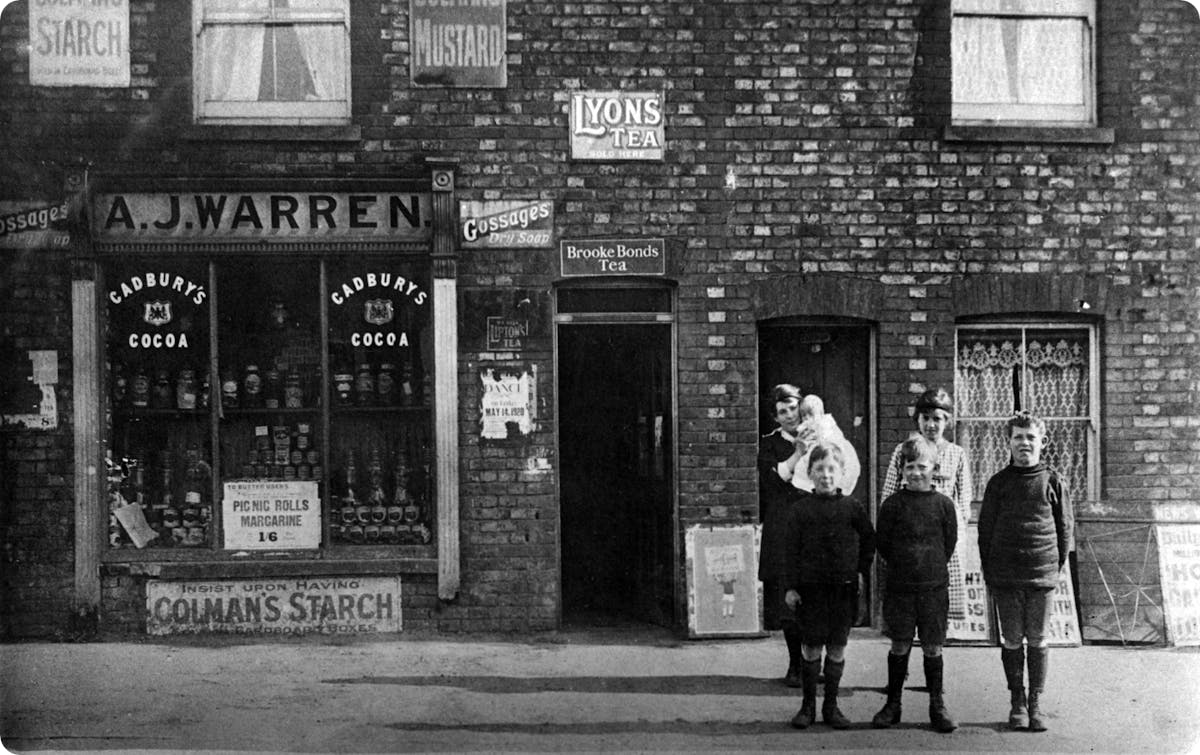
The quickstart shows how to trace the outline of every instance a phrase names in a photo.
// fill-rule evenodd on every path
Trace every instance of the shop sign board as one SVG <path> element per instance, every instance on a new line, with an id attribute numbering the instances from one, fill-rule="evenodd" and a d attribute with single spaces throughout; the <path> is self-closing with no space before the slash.
<path id="1" fill-rule="evenodd" d="M 509 248 L 552 248 L 554 206 L 552 200 L 522 201 L 477 201 L 461 200 L 459 204 L 459 223 L 460 241 L 462 249 Z"/>
<path id="2" fill-rule="evenodd" d="M 181 581 L 151 580 L 147 582 L 146 624 L 149 635 L 198 634 L 281 635 L 331 634 L 365 634 L 401 631 L 401 581 L 399 576 L 385 577 L 343 577 L 265 578 L 212 581 Z"/>
<path id="3" fill-rule="evenodd" d="M 1178 646 L 1191 646 L 1200 645 L 1200 525 L 1188 524 L 1184 525 L 1156 525 L 1155 532 L 1158 546 L 1160 574 L 1167 639 L 1172 644 Z"/>
<path id="4" fill-rule="evenodd" d="M 411 80 L 415 86 L 441 87 L 506 88 L 506 0 L 410 0 Z"/>
<path id="5" fill-rule="evenodd" d="M 103 2 L 30 1 L 29 6 L 29 76 L 31 85 L 53 87 L 77 86 L 122 88 L 130 86 L 130 12 L 128 3 L 123 0 L 107 0 Z"/>
<path id="6" fill-rule="evenodd" d="M 289 550 L 318 548 L 320 543 L 320 500 L 316 481 L 297 480 L 271 481 L 265 479 L 224 482 L 222 504 L 225 550 Z"/>
<path id="7" fill-rule="evenodd" d="M 57 248 L 67 248 L 70 243 L 70 232 L 66 228 L 70 206 L 67 200 L 59 201 L 30 201 L 24 202 L 0 201 L 0 249 Z"/>
<path id="8" fill-rule="evenodd" d="M 569 106 L 569 137 L 571 159 L 594 161 L 660 161 L 664 159 L 665 131 L 664 97 L 661 92 L 582 91 L 572 93 Z"/>
<path id="9" fill-rule="evenodd" d="M 757 635 L 761 633 L 762 585 L 758 578 L 757 556 L 762 527 L 755 525 L 742 525 L 719 527 L 695 525 L 688 528 L 685 538 L 689 637 Z"/>
<path id="10" fill-rule="evenodd" d="M 417 241 L 429 239 L 432 229 L 431 199 L 429 194 L 409 193 L 283 192 L 201 192 L 193 193 L 119 193 L 97 194 L 92 207 L 93 235 L 99 241 L 170 241 L 257 240 L 264 241 L 333 240 L 348 238 L 386 238 L 390 240 Z"/>
<path id="11" fill-rule="evenodd" d="M 559 241 L 562 277 L 581 276 L 632 275 L 665 275 L 665 240 L 661 238 L 631 239 L 584 239 Z"/>
<path id="12" fill-rule="evenodd" d="M 503 367 L 499 366 L 483 368 L 480 373 L 480 438 L 488 440 L 520 439 L 533 432 L 536 415 L 536 388 L 537 378 L 536 365 Z"/>

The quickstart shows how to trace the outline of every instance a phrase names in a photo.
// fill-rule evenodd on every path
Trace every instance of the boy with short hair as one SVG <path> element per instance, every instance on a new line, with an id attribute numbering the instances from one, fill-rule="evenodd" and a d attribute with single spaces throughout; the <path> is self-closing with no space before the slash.
<path id="1" fill-rule="evenodd" d="M 816 691 L 818 676 L 823 670 L 824 680 L 823 721 L 835 729 L 849 729 L 850 722 L 837 706 L 839 688 L 845 665 L 845 650 L 858 605 L 858 580 L 869 568 L 875 551 L 874 530 L 863 505 L 839 490 L 837 482 L 843 473 L 844 461 L 841 450 L 837 445 L 817 443 L 809 454 L 807 471 L 814 483 L 813 492 L 802 494 L 789 513 L 786 543 L 786 604 L 795 611 L 802 645 L 801 684 L 803 692 L 802 706 L 790 722 L 794 728 L 805 729 L 816 719 Z M 823 669 L 821 659 L 823 649 L 827 652 Z"/>
<path id="2" fill-rule="evenodd" d="M 1008 724 L 1015 729 L 1027 726 L 1031 732 L 1047 730 L 1040 706 L 1048 666 L 1047 630 L 1053 593 L 1073 543 L 1073 512 L 1067 487 L 1056 471 L 1041 461 L 1046 426 L 1043 420 L 1022 411 L 1007 422 L 1011 459 L 1010 465 L 993 476 L 986 486 L 979 521 L 979 548 L 984 579 L 997 607 L 1002 641 L 1001 657 L 1012 700 Z M 1029 684 L 1026 698 L 1023 675 L 1027 652 Z"/>
<path id="3" fill-rule="evenodd" d="M 901 444 L 899 451 L 904 485 L 884 501 L 878 513 L 876 531 L 877 550 L 887 564 L 886 587 L 883 602 L 883 615 L 892 644 L 888 657 L 887 702 L 871 721 L 875 728 L 887 728 L 900 722 L 902 693 L 914 634 L 919 635 L 924 659 L 924 670 L 929 696 L 929 717 L 934 730 L 943 733 L 954 731 L 958 726 L 946 710 L 943 695 L 944 664 L 942 650 L 946 636 L 949 600 L 947 565 L 957 543 L 958 518 L 954 502 L 933 488 L 933 478 L 938 462 L 939 450 L 936 444 L 919 434 L 914 434 Z"/>

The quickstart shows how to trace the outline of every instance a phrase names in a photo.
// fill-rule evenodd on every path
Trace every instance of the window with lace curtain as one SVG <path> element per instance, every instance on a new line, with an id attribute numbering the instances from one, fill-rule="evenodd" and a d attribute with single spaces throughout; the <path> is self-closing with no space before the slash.
<path id="1" fill-rule="evenodd" d="M 1094 52 L 1095 0 L 952 0 L 951 53 L 952 75 L 952 122 L 963 125 L 1095 126 L 1094 89 Z"/>
<path id="2" fill-rule="evenodd" d="M 349 0 L 193 0 L 195 120 L 203 124 L 334 125 L 349 123 L 350 111 Z"/>
<path id="3" fill-rule="evenodd" d="M 1095 329 L 1088 325 L 989 324 L 960 326 L 956 331 L 955 390 L 956 414 L 956 442 L 966 449 L 977 499 L 981 498 L 987 480 L 1010 462 L 1006 422 L 1017 411 L 1027 411 L 1046 420 L 1047 430 L 1042 460 L 1056 468 L 1069 484 L 1074 501 L 1097 497 L 1098 369 L 1096 362 Z"/>

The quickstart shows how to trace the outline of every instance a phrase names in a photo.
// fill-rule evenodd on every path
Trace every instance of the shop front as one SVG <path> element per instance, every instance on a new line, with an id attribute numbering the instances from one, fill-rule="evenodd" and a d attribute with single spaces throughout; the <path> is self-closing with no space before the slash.
<path id="1" fill-rule="evenodd" d="M 455 318 L 453 244 L 437 237 L 454 229 L 444 216 L 451 205 L 452 176 L 435 169 L 433 182 L 322 181 L 290 183 L 108 180 L 91 187 L 91 245 L 76 288 L 75 312 L 95 319 L 76 349 L 77 373 L 93 364 L 96 380 L 76 386 L 78 412 L 95 405 L 95 422 L 81 421 L 82 446 L 101 449 L 94 462 L 106 471 L 77 503 L 77 534 L 95 547 L 105 612 L 154 634 L 213 632 L 248 634 L 400 631 L 413 596 L 453 598 L 458 589 L 455 440 Z M 79 548 L 77 581 L 87 581 L 88 548 Z"/>

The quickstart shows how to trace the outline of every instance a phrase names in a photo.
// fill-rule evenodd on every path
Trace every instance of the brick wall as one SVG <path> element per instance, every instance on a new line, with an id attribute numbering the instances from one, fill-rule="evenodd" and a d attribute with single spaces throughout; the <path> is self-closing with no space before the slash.
<path id="1" fill-rule="evenodd" d="M 1088 512 L 1140 511 L 1156 501 L 1200 502 L 1197 274 L 1200 146 L 1196 12 L 1178 0 L 1100 2 L 1097 43 L 1100 126 L 1113 129 L 1113 144 L 945 140 L 949 108 L 949 4 L 933 0 L 758 2 L 508 2 L 508 89 L 413 89 L 408 80 L 408 2 L 353 3 L 354 117 L 361 141 L 206 139 L 189 126 L 191 78 L 187 4 L 132 0 L 134 85 L 129 90 L 33 89 L 28 86 L 23 7 L 9 7 L 0 26 L 0 154 L 92 163 L 93 175 L 148 171 L 167 176 L 413 175 L 429 153 L 459 159 L 458 196 L 467 199 L 554 199 L 558 237 L 662 236 L 668 240 L 668 276 L 678 279 L 679 523 L 739 521 L 756 506 L 757 324 L 764 318 L 846 315 L 874 323 L 877 340 L 878 460 L 912 427 L 908 412 L 915 394 L 929 385 L 952 385 L 955 318 L 1036 313 L 1090 317 L 1100 328 L 1102 379 L 1102 498 Z M 426 583 L 415 580 L 416 617 L 442 630 L 545 628 L 555 616 L 557 512 L 554 476 L 527 472 L 528 460 L 555 445 L 550 331 L 519 357 L 537 368 L 545 412 L 525 445 L 480 444 L 477 423 L 479 365 L 509 359 L 466 344 L 460 350 L 463 589 L 458 603 L 440 606 Z M 569 92 L 580 89 L 659 90 L 666 95 L 666 158 L 660 163 L 570 163 L 565 115 Z M 552 252 L 463 253 L 458 268 L 460 291 L 491 289 L 548 295 L 558 267 Z M 0 159 L 0 177 L 8 185 L 17 174 Z M 47 551 L 69 564 L 69 549 Z M 38 612 L 21 602 L 20 616 Z"/>
<path id="2" fill-rule="evenodd" d="M 7 428 L 0 431 L 3 454 L 0 470 L 0 637 L 61 636 L 69 631 L 73 592 L 74 536 L 73 463 L 71 409 L 71 293 L 69 260 L 62 252 L 0 250 L 0 351 L 17 359 L 31 350 L 57 351 L 59 383 L 57 387 L 58 427 L 53 430 L 27 430 Z"/>

